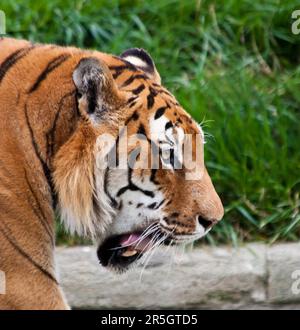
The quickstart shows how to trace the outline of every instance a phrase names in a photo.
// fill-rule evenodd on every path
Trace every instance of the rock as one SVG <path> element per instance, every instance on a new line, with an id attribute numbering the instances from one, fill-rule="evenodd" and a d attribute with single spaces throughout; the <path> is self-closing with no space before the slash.
<path id="1" fill-rule="evenodd" d="M 74 308 L 95 308 L 99 309 L 116 308 L 232 308 L 241 308 L 245 306 L 266 303 L 266 286 L 267 276 L 266 257 L 267 251 L 265 245 L 251 244 L 238 249 L 226 247 L 219 247 L 215 248 L 207 247 L 196 248 L 193 252 L 171 257 L 170 253 L 162 252 L 156 253 L 152 260 L 144 269 L 141 265 L 123 275 L 117 275 L 112 273 L 100 266 L 96 257 L 95 247 L 58 248 L 57 259 L 60 271 L 61 282 L 70 305 Z"/>

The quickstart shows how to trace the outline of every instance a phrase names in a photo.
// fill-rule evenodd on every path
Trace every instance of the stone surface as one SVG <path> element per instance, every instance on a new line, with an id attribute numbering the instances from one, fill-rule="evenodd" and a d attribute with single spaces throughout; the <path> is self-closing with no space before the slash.
<path id="1" fill-rule="evenodd" d="M 267 296 L 267 267 L 266 262 L 267 248 L 263 245 L 251 244 L 238 249 L 225 247 L 219 248 L 200 247 L 189 253 L 173 256 L 166 252 L 162 252 L 155 255 L 150 263 L 144 268 L 140 266 L 123 275 L 117 275 L 110 272 L 99 265 L 96 256 L 95 248 L 91 247 L 59 248 L 57 252 L 57 260 L 61 274 L 60 279 L 70 304 L 74 308 L 95 308 L 99 309 L 112 308 L 244 308 L 248 306 L 254 306 L 266 303 Z"/>
<path id="2" fill-rule="evenodd" d="M 295 243 L 293 244 L 280 244 L 268 248 L 267 257 L 268 286 L 268 299 L 270 303 L 291 303 L 300 302 L 300 243 Z"/>

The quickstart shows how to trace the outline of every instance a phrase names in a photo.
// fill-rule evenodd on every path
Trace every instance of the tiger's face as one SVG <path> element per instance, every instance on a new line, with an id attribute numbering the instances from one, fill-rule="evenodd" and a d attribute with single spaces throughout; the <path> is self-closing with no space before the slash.
<path id="1" fill-rule="evenodd" d="M 54 179 L 59 199 L 63 219 L 71 230 L 90 235 L 98 242 L 97 254 L 102 265 L 120 271 L 127 269 L 132 263 L 159 245 L 180 244 L 188 243 L 203 237 L 223 216 L 223 206 L 215 190 L 204 164 L 204 135 L 202 129 L 185 111 L 168 91 L 161 86 L 160 78 L 151 57 L 144 50 L 132 49 L 124 53 L 107 66 L 100 58 L 95 57 L 82 59 L 74 71 L 73 78 L 78 94 L 78 106 L 82 120 L 75 134 L 61 149 L 56 157 Z"/>

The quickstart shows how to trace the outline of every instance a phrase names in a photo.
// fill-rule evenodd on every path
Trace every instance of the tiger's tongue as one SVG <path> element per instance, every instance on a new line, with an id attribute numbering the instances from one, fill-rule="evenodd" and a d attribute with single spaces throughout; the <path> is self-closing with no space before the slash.
<path id="1" fill-rule="evenodd" d="M 151 242 L 151 238 L 147 237 L 141 239 L 142 235 L 141 233 L 132 233 L 134 234 L 129 234 L 123 235 L 120 241 L 120 246 L 131 250 L 135 250 L 139 252 L 143 251 L 143 252 L 151 248 L 152 244 Z"/>

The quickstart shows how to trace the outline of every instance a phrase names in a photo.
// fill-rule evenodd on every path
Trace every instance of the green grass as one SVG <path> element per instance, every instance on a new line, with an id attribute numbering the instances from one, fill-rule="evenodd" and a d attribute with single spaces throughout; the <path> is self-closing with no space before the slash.
<path id="1" fill-rule="evenodd" d="M 0 6 L 7 14 L 7 29 L 10 35 L 30 39 L 34 41 L 76 45 L 80 47 L 93 48 L 112 53 L 118 54 L 130 47 L 142 47 L 148 50 L 154 58 L 166 86 L 173 92 L 184 107 L 199 121 L 205 120 L 204 130 L 209 134 L 206 146 L 206 164 L 226 208 L 224 220 L 216 227 L 208 238 L 211 243 L 262 240 L 298 240 L 300 236 L 299 192 L 300 188 L 300 92 L 300 37 L 291 33 L 291 12 L 297 8 L 295 1 L 283 0 L 261 1 L 257 0 L 191 1 L 170 0 L 150 1 L 43 1 L 32 1 L 2 0 Z M 66 237 L 59 228 L 58 233 L 60 242 L 65 241 Z M 74 244 L 79 240 L 67 238 L 68 243 Z"/>

